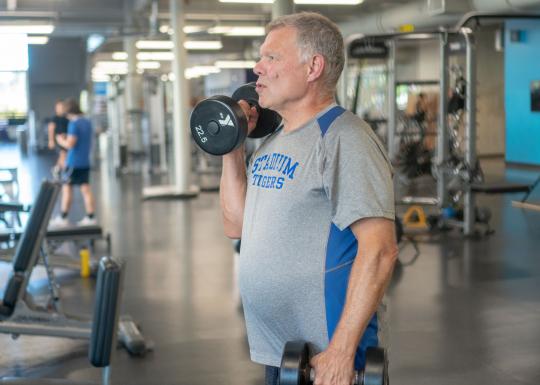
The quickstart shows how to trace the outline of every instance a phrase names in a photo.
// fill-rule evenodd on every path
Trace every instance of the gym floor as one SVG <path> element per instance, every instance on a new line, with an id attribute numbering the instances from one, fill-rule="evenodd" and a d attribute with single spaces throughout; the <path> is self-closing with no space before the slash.
<path id="1" fill-rule="evenodd" d="M 410 242 L 404 241 L 388 296 L 390 307 L 390 376 L 392 384 L 409 385 L 525 384 L 536 385 L 540 383 L 540 254 L 540 213 L 512 208 L 510 202 L 520 195 L 479 196 L 478 201 L 492 209 L 494 234 L 484 239 L 463 239 L 456 231 L 420 242 L 417 258 Z M 112 378 L 114 384 L 204 385 L 210 384 L 253 385 L 263 383 L 262 369 L 249 361 L 245 331 L 234 279 L 234 257 L 231 241 L 223 237 L 217 193 L 203 193 L 193 201 L 164 200 L 158 201 L 141 201 L 143 181 L 140 176 L 126 175 L 118 179 L 101 175 L 97 169 L 92 175 L 99 209 L 98 216 L 101 224 L 112 233 L 113 255 L 127 260 L 127 272 L 124 287 L 123 313 L 132 315 L 155 345 L 154 351 L 141 358 L 130 357 L 124 350 L 117 350 L 113 359 Z M 0 335 L 0 376 L 44 377 L 99 380 L 100 372 L 88 365 L 86 342 L 65 339 L 22 336 L 15 340 L 7 335 Z M 69 312 L 91 313 L 94 280 L 79 278 L 78 273 L 57 270 L 66 307 Z M 31 202 L 41 180 L 46 177 L 54 158 L 43 155 L 30 155 L 20 159 L 21 200 Z M 501 159 L 483 160 L 482 165 L 488 177 L 531 183 L 539 171 L 505 167 Z M 31 288 L 36 295 L 48 292 L 43 268 L 36 268 Z M 1 146 L 2 161 L 19 162 L 17 148 Z M 75 208 L 71 214 L 74 222 L 82 217 L 82 198 L 76 193 Z M 11 267 L 3 262 L 0 266 L 0 291 L 4 286 Z M 540 200 L 540 195 L 537 191 L 531 200 Z"/>

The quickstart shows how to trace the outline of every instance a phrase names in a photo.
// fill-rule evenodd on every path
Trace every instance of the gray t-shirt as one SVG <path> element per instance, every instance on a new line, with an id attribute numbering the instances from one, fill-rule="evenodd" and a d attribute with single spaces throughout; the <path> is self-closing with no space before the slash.
<path id="1" fill-rule="evenodd" d="M 239 278 L 252 361 L 279 367 L 284 343 L 290 340 L 304 340 L 311 343 L 316 352 L 325 349 L 339 320 L 344 303 L 349 274 L 357 251 L 357 242 L 349 226 L 356 221 L 368 217 L 382 217 L 394 220 L 394 202 L 391 167 L 382 146 L 369 126 L 357 116 L 333 104 L 297 130 L 287 133 L 280 129 L 269 137 L 253 155 L 248 168 L 248 184 L 242 233 Z M 355 363 L 358 369 L 363 367 L 365 348 L 378 345 L 378 318 L 375 314 L 359 346 Z"/>

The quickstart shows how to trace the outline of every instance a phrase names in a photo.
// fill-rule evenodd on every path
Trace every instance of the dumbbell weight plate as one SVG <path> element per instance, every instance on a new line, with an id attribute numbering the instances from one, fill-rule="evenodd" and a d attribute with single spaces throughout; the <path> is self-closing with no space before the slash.
<path id="1" fill-rule="evenodd" d="M 238 147 L 244 141 L 247 131 L 247 120 L 245 115 L 238 103 L 228 96 L 217 95 L 204 100 L 196 105 L 190 117 L 190 126 L 192 135 L 198 146 L 202 148 L 205 152 L 215 155 L 222 155 L 232 151 Z"/>
<path id="2" fill-rule="evenodd" d="M 309 348 L 307 343 L 300 341 L 289 341 L 285 345 L 280 368 L 279 379 L 279 385 L 309 385 Z"/>
<path id="3" fill-rule="evenodd" d="M 258 103 L 259 97 L 258 93 L 256 91 L 256 82 L 252 82 L 240 87 L 233 93 L 232 98 L 237 101 L 244 100 L 248 102 L 251 106 L 256 105 L 259 113 L 259 115 L 255 129 L 249 135 L 250 138 L 262 138 L 274 132 L 281 123 L 281 116 L 272 110 L 260 108 Z"/>
<path id="4" fill-rule="evenodd" d="M 363 375 L 363 382 L 360 384 L 367 385 L 387 385 L 388 381 L 388 371 L 386 355 L 384 349 L 376 347 L 369 347 L 366 351 L 366 364 Z"/>

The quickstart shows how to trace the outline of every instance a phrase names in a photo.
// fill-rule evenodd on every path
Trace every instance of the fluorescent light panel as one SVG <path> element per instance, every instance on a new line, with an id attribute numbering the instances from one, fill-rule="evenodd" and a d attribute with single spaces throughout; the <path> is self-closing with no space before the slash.
<path id="1" fill-rule="evenodd" d="M 141 52 L 137 53 L 137 59 L 143 61 L 172 61 L 174 57 L 174 56 L 172 52 Z"/>
<path id="2" fill-rule="evenodd" d="M 207 31 L 205 30 L 209 27 L 208 26 L 194 25 L 187 25 L 183 27 L 183 32 L 186 34 L 190 34 L 202 32 Z"/>
<path id="3" fill-rule="evenodd" d="M 136 47 L 139 49 L 172 49 L 174 45 L 172 41 L 166 40 L 140 40 L 136 42 Z"/>
<path id="4" fill-rule="evenodd" d="M 27 39 L 27 44 L 32 45 L 44 45 L 48 43 L 49 39 L 47 36 L 28 36 Z"/>
<path id="5" fill-rule="evenodd" d="M 138 69 L 159 69 L 161 66 L 160 62 L 156 61 L 140 61 L 142 62 L 138 62 L 137 65 Z"/>
<path id="6" fill-rule="evenodd" d="M 187 79 L 196 78 L 201 76 L 205 76 L 209 74 L 216 73 L 220 73 L 221 69 L 215 66 L 196 66 L 192 67 L 186 68 L 184 74 Z"/>
<path id="7" fill-rule="evenodd" d="M 218 60 L 220 61 L 216 61 L 214 65 L 219 68 L 226 69 L 224 68 L 234 69 L 249 68 L 253 68 L 257 62 L 253 61 L 249 61 L 231 60 Z"/>
<path id="8" fill-rule="evenodd" d="M 358 5 L 364 2 L 364 0 L 294 0 L 295 5 L 296 4 L 303 5 Z"/>
<path id="9" fill-rule="evenodd" d="M 361 4 L 365 0 L 294 0 L 294 4 L 309 5 L 357 5 Z M 256 4 L 254 3 L 261 4 L 270 4 L 274 2 L 274 0 L 219 0 L 220 2 L 225 3 L 247 3 Z"/>
<path id="10" fill-rule="evenodd" d="M 225 3 L 250 3 L 265 4 L 269 4 L 273 3 L 274 0 L 219 0 L 220 2 Z"/>
<path id="11" fill-rule="evenodd" d="M 187 41 L 184 43 L 184 47 L 189 50 L 218 50 L 223 48 L 221 41 L 215 41 L 217 40 L 213 41 Z"/>
<path id="12" fill-rule="evenodd" d="M 3 34 L 42 34 L 40 35 L 46 34 L 50 34 L 55 30 L 55 26 L 51 24 L 43 24 L 37 25 L 39 24 L 34 25 L 30 24 L 5 24 L 0 26 L 0 33 Z"/>
<path id="13" fill-rule="evenodd" d="M 119 52 L 113 52 L 112 57 L 113 60 L 119 60 L 119 61 L 123 60 L 127 60 L 128 56 L 127 52 L 117 51 Z"/>
<path id="14" fill-rule="evenodd" d="M 261 26 L 217 26 L 208 29 L 208 33 L 213 34 L 224 34 L 228 36 L 263 36 L 265 33 L 265 28 Z"/>

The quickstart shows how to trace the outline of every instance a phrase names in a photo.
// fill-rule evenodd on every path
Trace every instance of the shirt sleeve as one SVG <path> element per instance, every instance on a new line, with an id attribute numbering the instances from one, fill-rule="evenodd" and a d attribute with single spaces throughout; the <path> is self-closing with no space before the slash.
<path id="1" fill-rule="evenodd" d="M 77 126 L 74 121 L 69 121 L 68 126 L 68 127 L 67 131 L 68 135 L 72 135 L 73 136 L 78 137 L 78 131 Z"/>
<path id="2" fill-rule="evenodd" d="M 333 223 L 341 230 L 346 228 L 359 219 L 370 217 L 382 217 L 395 220 L 394 195 L 392 177 L 392 169 L 382 145 L 365 122 L 358 125 L 337 125 L 324 137 L 323 186 L 331 203 Z"/>

